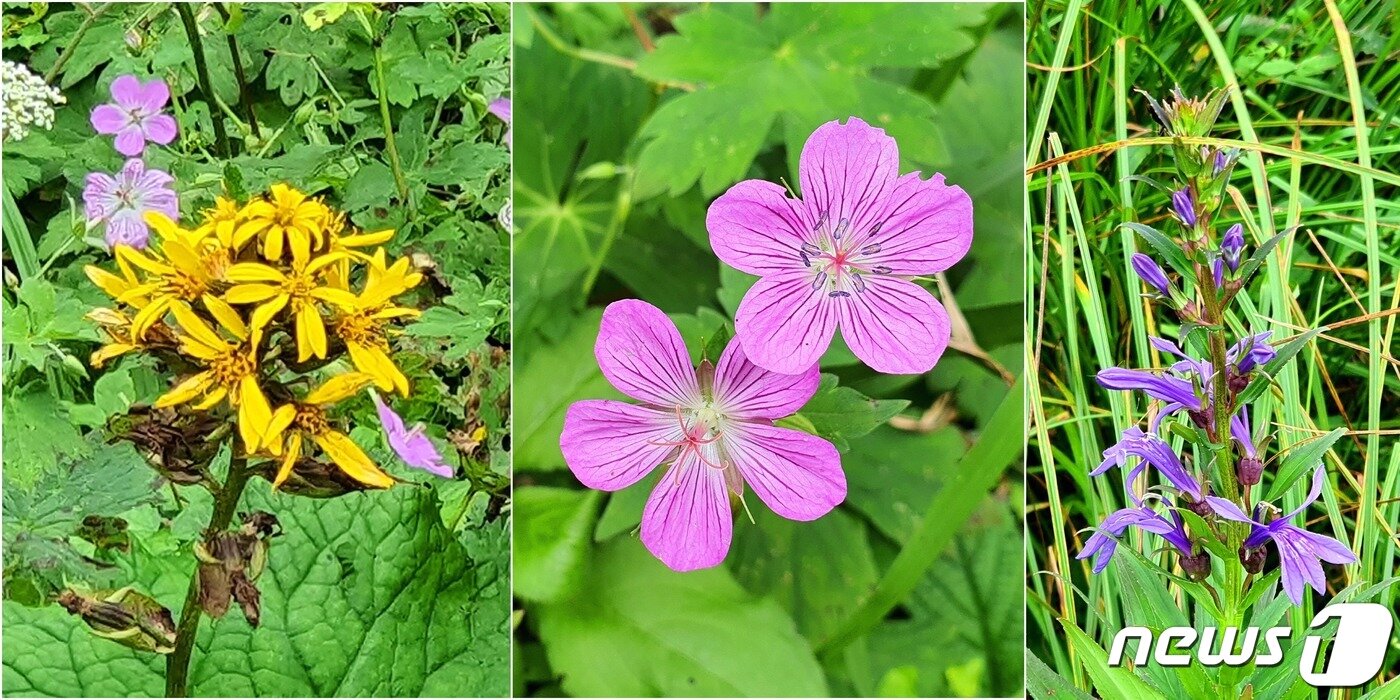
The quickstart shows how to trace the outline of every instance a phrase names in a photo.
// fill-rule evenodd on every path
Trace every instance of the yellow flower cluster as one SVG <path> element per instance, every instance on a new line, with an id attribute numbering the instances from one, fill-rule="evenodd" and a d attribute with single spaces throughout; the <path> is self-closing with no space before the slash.
<path id="1" fill-rule="evenodd" d="M 409 393 L 408 380 L 388 355 L 395 320 L 418 315 L 416 310 L 396 305 L 393 300 L 422 281 L 406 258 L 389 263 L 382 245 L 393 237 L 394 231 L 364 233 L 348 227 L 343 216 L 317 200 L 279 183 L 265 196 L 241 205 L 222 197 L 193 230 L 182 228 L 158 212 L 145 215 L 156 234 L 145 252 L 123 245 L 115 249 L 117 273 L 88 265 L 87 276 L 116 301 L 116 309 L 97 309 L 89 315 L 111 340 L 91 357 L 94 367 L 127 351 L 172 352 L 198 368 L 155 402 L 157 408 L 189 403 L 200 412 L 225 404 L 236 413 L 238 432 L 246 454 L 282 459 L 274 484 L 280 485 L 289 475 L 309 439 L 345 473 L 367 486 L 386 487 L 395 483 L 353 441 L 330 425 L 324 407 L 352 396 L 371 383 L 386 392 Z M 337 374 L 297 398 L 294 389 L 308 373 L 333 365 L 344 356 L 355 369 Z"/>

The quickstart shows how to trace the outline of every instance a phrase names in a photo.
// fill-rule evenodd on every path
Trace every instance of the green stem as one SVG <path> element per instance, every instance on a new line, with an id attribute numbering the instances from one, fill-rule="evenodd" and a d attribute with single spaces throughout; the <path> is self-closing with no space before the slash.
<path id="1" fill-rule="evenodd" d="M 385 135 L 386 147 L 397 189 L 405 205 L 413 212 L 413 204 L 410 198 L 408 185 L 403 172 L 392 123 L 387 94 L 387 83 L 385 77 L 380 40 L 376 38 L 373 51 L 380 114 Z"/>
<path id="2" fill-rule="evenodd" d="M 109 3 L 96 9 L 84 19 L 54 64 L 44 75 L 44 83 L 51 84 L 74 54 L 86 34 L 95 22 L 111 8 L 113 4 Z"/>
<path id="3" fill-rule="evenodd" d="M 181 19 L 190 44 L 195 64 L 196 72 L 202 94 L 211 107 L 211 120 L 213 124 L 218 151 L 226 158 L 232 155 L 223 121 L 212 107 L 215 105 L 215 95 L 206 62 L 205 55 L 197 24 L 188 3 L 178 2 L 174 4 Z"/>
<path id="4" fill-rule="evenodd" d="M 198 624 L 203 612 L 199 602 L 199 580 L 197 567 L 192 574 L 177 630 L 175 650 L 167 657 L 166 696 L 171 698 L 188 697 L 188 678 L 192 654 L 198 631 Z M 230 464 L 229 475 L 222 488 L 218 491 L 209 524 L 204 531 L 205 540 L 227 529 L 232 520 L 246 485 L 252 473 L 248 468 L 245 457 L 234 457 Z"/>
<path id="5" fill-rule="evenodd" d="M 247 85 L 246 74 L 239 49 L 235 34 L 227 31 L 227 24 L 230 19 L 230 13 L 220 3 L 215 3 L 214 7 L 219 13 L 225 24 L 227 42 L 239 88 L 239 99 L 246 115 L 251 134 L 256 138 L 261 138 L 260 129 L 256 116 L 253 101 Z"/>

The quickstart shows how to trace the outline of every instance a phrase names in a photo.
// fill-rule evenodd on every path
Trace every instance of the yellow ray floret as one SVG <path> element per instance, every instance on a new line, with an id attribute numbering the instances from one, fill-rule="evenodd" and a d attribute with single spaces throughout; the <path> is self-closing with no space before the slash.
<path id="1" fill-rule="evenodd" d="M 272 419 L 271 408 L 258 383 L 257 356 L 246 326 L 227 303 L 207 294 L 201 301 L 220 326 L 235 338 L 235 342 L 228 341 L 201 319 L 189 305 L 182 301 L 173 302 L 170 308 L 182 333 L 179 338 L 181 352 L 195 359 L 206 368 L 182 381 L 155 402 L 155 408 L 170 407 L 200 399 L 192 408 L 206 411 L 226 399 L 231 407 L 236 407 L 238 428 L 246 452 L 251 453 L 258 449 Z"/>
<path id="2" fill-rule="evenodd" d="M 317 302 L 322 301 L 347 309 L 356 308 L 356 297 L 348 291 L 324 284 L 319 273 L 349 255 L 341 252 L 317 256 L 308 263 L 293 262 L 291 270 L 286 272 L 262 263 L 237 263 L 225 272 L 226 279 L 237 284 L 226 292 L 225 298 L 233 304 L 258 304 L 250 317 L 254 336 L 258 337 L 278 313 L 289 306 L 294 320 L 298 351 L 298 360 L 303 362 L 311 357 L 326 358 L 327 344 L 325 327 Z"/>
<path id="3" fill-rule="evenodd" d="M 266 199 L 254 201 L 245 207 L 241 213 L 244 222 L 236 228 L 235 238 L 246 240 L 256 236 L 262 241 L 262 256 L 270 262 L 281 259 L 285 251 L 290 251 L 293 259 L 304 262 L 308 260 L 312 251 L 323 249 L 327 242 L 325 228 L 332 215 L 325 205 L 283 184 L 274 184 Z"/>
<path id="4" fill-rule="evenodd" d="M 395 483 L 393 478 L 381 470 L 368 455 L 346 435 L 332 428 L 325 415 L 324 407 L 350 397 L 365 387 L 372 379 L 368 374 L 353 372 L 334 376 L 311 392 L 301 401 L 280 406 L 272 415 L 264 441 L 267 451 L 275 455 L 281 454 L 282 460 L 274 481 L 274 488 L 279 487 L 290 475 L 301 454 L 304 441 L 308 439 L 316 443 L 338 468 L 355 480 L 370 487 L 387 488 Z"/>

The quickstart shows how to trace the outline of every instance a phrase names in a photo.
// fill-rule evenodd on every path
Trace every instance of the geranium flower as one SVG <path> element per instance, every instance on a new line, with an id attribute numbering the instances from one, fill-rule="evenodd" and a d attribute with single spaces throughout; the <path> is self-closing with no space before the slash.
<path id="1" fill-rule="evenodd" d="M 803 147 L 799 169 L 802 199 L 793 199 L 777 184 L 753 179 L 736 184 L 710 206 L 706 222 L 715 255 L 735 269 L 762 277 L 746 294 L 736 314 L 737 337 L 751 361 L 771 371 L 794 374 L 808 371 L 826 350 L 837 325 L 850 349 L 871 368 L 889 374 L 925 373 L 935 365 L 948 344 L 951 329 L 947 312 L 930 293 L 909 278 L 941 272 L 960 260 L 969 249 L 973 233 L 972 202 L 962 188 L 946 186 L 942 174 L 924 181 L 916 171 L 900 177 L 897 143 L 883 132 L 852 116 L 845 124 L 833 120 L 816 129 Z"/>
<path id="2" fill-rule="evenodd" d="M 1305 501 L 1295 510 L 1266 524 L 1260 521 L 1263 504 L 1256 504 L 1253 517 L 1247 516 L 1234 502 L 1218 497 L 1208 497 L 1207 501 L 1217 515 L 1225 519 L 1251 524 L 1251 532 L 1243 544 L 1243 551 L 1258 549 L 1271 539 L 1278 550 L 1282 569 L 1282 582 L 1285 593 L 1295 605 L 1301 605 L 1304 583 L 1308 584 L 1319 593 L 1325 593 L 1326 578 L 1319 562 L 1323 561 L 1334 564 L 1355 563 L 1356 557 L 1345 545 L 1333 538 L 1301 529 L 1289 522 L 1319 498 L 1324 482 L 1324 470 L 1320 467 L 1315 470 L 1311 489 Z"/>
<path id="3" fill-rule="evenodd" d="M 511 100 L 507 98 L 499 98 L 492 101 L 488 106 L 488 112 L 503 121 L 506 125 L 507 129 L 504 135 L 504 140 L 509 149 L 512 147 L 511 106 Z"/>
<path id="4" fill-rule="evenodd" d="M 414 468 L 420 469 L 444 478 L 450 478 L 454 475 L 452 467 L 446 464 L 441 454 L 431 441 L 423 432 L 423 427 L 420 423 L 411 429 L 406 428 L 403 419 L 386 404 L 382 400 L 377 392 L 370 392 L 385 434 L 390 446 L 403 462 Z"/>
<path id="5" fill-rule="evenodd" d="M 770 373 L 749 361 L 740 342 L 730 341 L 716 365 L 704 360 L 696 369 L 673 322 L 656 307 L 636 299 L 613 302 L 604 312 L 595 351 L 601 371 L 613 386 L 641 404 L 610 400 L 575 401 L 568 409 L 559 443 L 566 461 L 577 478 L 588 487 L 613 492 L 638 482 L 660 464 L 666 467 L 649 498 L 643 514 L 640 537 L 649 550 L 671 569 L 682 571 L 714 567 L 725 558 L 732 536 L 731 496 L 741 496 L 746 481 L 775 514 L 803 522 L 823 516 L 846 498 L 846 483 L 837 450 L 830 442 L 808 433 L 774 426 L 772 421 L 795 413 L 815 393 L 820 377 L 814 364 L 797 374 Z"/>
<path id="6" fill-rule="evenodd" d="M 172 143 L 178 133 L 175 119 L 162 113 L 170 97 L 169 89 L 163 80 L 156 79 L 143 84 L 134 75 L 123 75 L 113 81 L 109 91 L 114 102 L 100 105 L 93 109 L 90 119 L 92 127 L 100 134 L 115 134 L 115 149 L 125 156 L 136 156 L 142 153 L 148 140 L 161 145 Z"/>
<path id="7" fill-rule="evenodd" d="M 179 217 L 178 196 L 171 186 L 174 177 L 163 171 L 147 168 L 143 160 L 132 158 L 114 176 L 96 172 L 88 174 L 83 194 L 85 216 L 90 224 L 105 224 L 104 240 L 112 247 L 123 245 L 142 250 L 148 245 L 150 229 L 144 218 L 146 212 L 158 212 L 173 221 Z"/>

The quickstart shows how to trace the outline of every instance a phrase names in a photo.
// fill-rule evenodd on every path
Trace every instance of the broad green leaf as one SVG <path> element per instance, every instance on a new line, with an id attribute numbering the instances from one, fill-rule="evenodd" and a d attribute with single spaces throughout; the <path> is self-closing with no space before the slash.
<path id="1" fill-rule="evenodd" d="M 558 443 L 568 405 L 577 400 L 588 399 L 625 398 L 611 387 L 598 368 L 593 350 L 601 317 L 601 310 L 596 310 L 576 319 L 568 334 L 553 344 L 536 343 L 536 349 L 519 362 L 515 378 L 515 396 L 519 398 L 515 408 L 515 468 L 521 470 L 557 470 L 566 467 Z"/>
<path id="2" fill-rule="evenodd" d="M 871 399 L 848 387 L 838 386 L 838 380 L 835 375 L 823 374 L 817 392 L 799 412 L 800 416 L 810 422 L 820 436 L 829 440 L 844 452 L 849 449 L 850 440 L 865 435 L 897 414 L 910 403 L 905 399 Z"/>
<path id="3" fill-rule="evenodd" d="M 843 457 L 848 483 L 847 503 L 867 518 L 886 536 L 897 542 L 905 542 L 917 529 L 931 496 L 945 480 L 945 476 L 957 464 L 966 448 L 963 437 L 956 428 L 949 426 L 930 433 L 913 433 L 882 426 L 863 437 L 852 441 L 851 448 Z"/>
<path id="4" fill-rule="evenodd" d="M 563 689 L 573 696 L 666 697 L 723 696 L 727 697 L 822 696 L 827 692 L 826 682 L 811 650 L 778 604 L 748 595 L 723 567 L 681 574 L 671 571 L 650 555 L 638 541 L 624 538 L 597 548 L 589 574 L 575 597 L 538 608 L 536 623 L 552 669 L 559 674 Z"/>
<path id="5" fill-rule="evenodd" d="M 516 523 L 513 534 L 513 593 L 518 597 L 535 602 L 552 602 L 574 590 L 584 568 L 591 543 L 591 535 L 602 492 L 537 486 L 516 489 L 513 495 L 513 513 Z"/>
<path id="6" fill-rule="evenodd" d="M 1107 652 L 1073 623 L 1062 619 L 1060 621 L 1070 645 L 1078 654 L 1093 681 L 1094 687 L 1103 697 L 1120 698 L 1124 700 L 1166 700 L 1167 696 L 1147 683 L 1128 669 L 1119 667 L 1110 667 L 1107 662 Z"/>
<path id="7" fill-rule="evenodd" d="M 1031 650 L 1025 649 L 1025 663 L 1027 674 L 1027 691 L 1036 700 L 1090 700 L 1090 696 L 1075 686 L 1067 679 L 1059 675 L 1042 661 Z"/>

